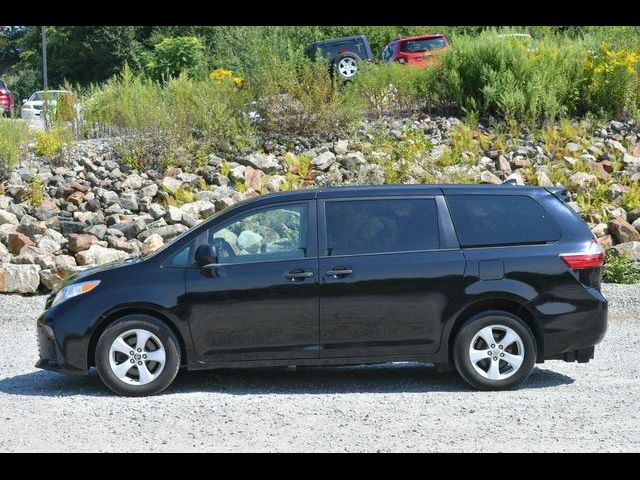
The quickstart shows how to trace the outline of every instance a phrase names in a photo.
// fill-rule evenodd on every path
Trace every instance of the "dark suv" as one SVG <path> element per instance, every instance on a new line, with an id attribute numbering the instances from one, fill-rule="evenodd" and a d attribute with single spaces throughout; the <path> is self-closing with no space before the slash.
<path id="1" fill-rule="evenodd" d="M 365 35 L 351 36 L 325 40 L 312 43 L 306 47 L 305 54 L 314 60 L 318 55 L 328 60 L 333 72 L 341 78 L 345 80 L 350 80 L 355 76 L 358 70 L 359 63 L 362 61 L 373 61 L 374 57 L 368 40 Z"/>
<path id="2" fill-rule="evenodd" d="M 351 187 L 298 191 L 261 196 L 217 213 L 150 256 L 88 270 L 68 280 L 64 287 L 50 296 L 37 327 L 41 357 L 36 366 L 81 375 L 94 365 L 105 384 L 120 395 L 144 395 L 160 392 L 172 382 L 181 366 L 191 370 L 232 367 L 368 364 L 395 361 L 427 361 L 446 368 L 452 365 L 471 386 L 481 389 L 511 389 L 528 377 L 535 363 L 550 359 L 589 362 L 607 327 L 607 302 L 600 292 L 602 252 L 584 221 L 563 201 L 562 190 L 520 186 L 407 185 L 373 187 Z"/>

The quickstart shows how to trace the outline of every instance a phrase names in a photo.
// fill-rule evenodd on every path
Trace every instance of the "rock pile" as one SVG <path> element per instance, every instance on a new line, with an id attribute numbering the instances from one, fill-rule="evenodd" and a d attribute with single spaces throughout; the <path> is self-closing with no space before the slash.
<path id="1" fill-rule="evenodd" d="M 305 144 L 302 140 L 292 145 L 266 144 L 263 151 L 226 158 L 211 154 L 205 164 L 188 171 L 178 168 L 167 168 L 164 172 L 136 170 L 120 160 L 113 140 L 103 139 L 76 142 L 67 152 L 65 163 L 55 164 L 30 154 L 5 178 L 0 188 L 0 292 L 28 293 L 56 289 L 69 274 L 86 268 L 153 252 L 175 237 L 213 214 L 243 199 L 284 188 L 295 168 L 285 160 L 287 154 L 303 155 L 310 160 L 308 172 L 300 185 L 304 187 L 349 184 L 385 184 L 388 173 L 383 166 L 394 159 L 389 152 L 375 150 L 372 131 L 374 126 L 368 125 L 359 130 L 357 139 L 341 139 L 316 145 Z M 613 247 L 640 267 L 640 207 L 626 212 L 622 201 L 630 182 L 640 182 L 640 137 L 633 123 L 611 122 L 586 140 L 565 143 L 562 168 L 574 189 L 591 189 L 606 182 L 608 200 L 601 215 L 591 213 L 586 217 L 603 248 Z M 460 173 L 472 181 L 497 184 L 509 179 L 523 185 L 533 176 L 537 185 L 553 186 L 549 166 L 554 160 L 549 148 L 531 135 L 521 135 L 514 146 L 505 151 L 475 144 L 475 152 L 462 152 L 463 164 L 443 165 L 437 162 L 451 141 L 449 133 L 460 121 L 454 118 L 423 118 L 381 121 L 382 127 L 390 141 L 402 139 L 407 129 L 418 129 L 426 135 L 431 145 L 428 157 L 406 167 L 405 183 L 421 183 L 427 175 L 441 182 L 456 181 Z M 571 166 L 580 164 L 575 172 Z"/>

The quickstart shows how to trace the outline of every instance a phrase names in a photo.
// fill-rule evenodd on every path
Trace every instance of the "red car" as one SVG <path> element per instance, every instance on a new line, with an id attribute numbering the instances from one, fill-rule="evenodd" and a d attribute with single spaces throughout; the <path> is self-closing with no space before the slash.
<path id="1" fill-rule="evenodd" d="M 13 95 L 4 81 L 0 80 L 0 114 L 4 114 L 6 116 L 13 116 L 15 109 L 15 104 Z"/>
<path id="2" fill-rule="evenodd" d="M 439 55 L 449 47 L 446 37 L 442 34 L 431 34 L 419 36 L 397 39 L 389 43 L 382 51 L 381 57 L 383 61 L 395 61 L 421 67 L 432 65 L 436 62 Z"/>

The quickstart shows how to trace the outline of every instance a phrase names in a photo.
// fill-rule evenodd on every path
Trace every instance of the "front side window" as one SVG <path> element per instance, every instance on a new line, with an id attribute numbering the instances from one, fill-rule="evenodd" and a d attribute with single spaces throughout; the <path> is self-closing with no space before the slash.
<path id="1" fill-rule="evenodd" d="M 234 218 L 223 225 L 210 229 L 208 235 L 208 242 L 216 247 L 219 263 L 238 263 L 305 258 L 307 241 L 307 204 L 292 204 L 255 210 Z"/>
<path id="2" fill-rule="evenodd" d="M 416 251 L 435 249 L 439 248 L 439 232 L 436 205 L 434 199 L 374 199 L 376 200 L 330 201 L 325 204 L 327 239 L 327 256 Z"/>

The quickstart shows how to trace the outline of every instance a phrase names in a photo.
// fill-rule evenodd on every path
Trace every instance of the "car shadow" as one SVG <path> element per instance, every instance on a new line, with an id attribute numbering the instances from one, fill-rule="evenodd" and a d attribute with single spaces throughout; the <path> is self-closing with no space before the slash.
<path id="1" fill-rule="evenodd" d="M 456 373 L 440 373 L 433 365 L 422 363 L 394 363 L 365 366 L 333 367 L 300 367 L 296 369 L 277 368 L 225 369 L 206 371 L 181 371 L 165 394 L 201 393 L 220 393 L 236 395 L 321 394 L 382 393 L 474 392 Z M 0 392 L 5 394 L 50 397 L 89 396 L 109 396 L 113 395 L 102 383 L 94 369 L 88 376 L 69 376 L 42 370 L 0 379 Z M 566 375 L 542 368 L 536 367 L 527 381 L 519 389 L 532 389 L 547 388 L 574 383 L 574 379 Z"/>

